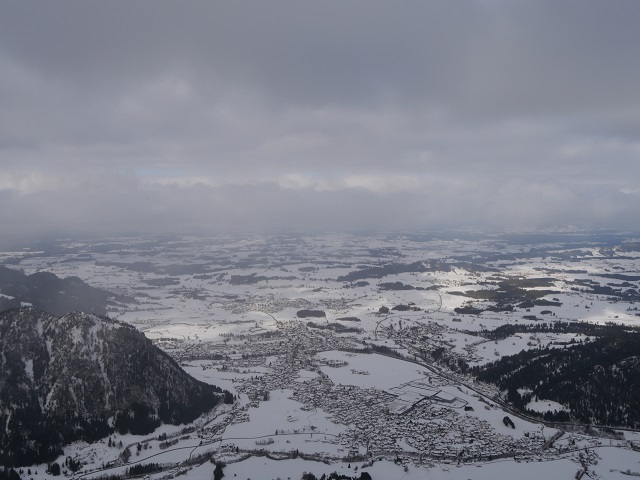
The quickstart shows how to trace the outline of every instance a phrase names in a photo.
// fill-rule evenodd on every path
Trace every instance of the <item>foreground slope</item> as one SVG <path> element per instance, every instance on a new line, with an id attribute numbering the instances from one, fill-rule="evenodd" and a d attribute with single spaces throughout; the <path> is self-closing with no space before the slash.
<path id="1" fill-rule="evenodd" d="M 567 421 L 571 419 L 593 424 L 636 429 L 640 428 L 640 356 L 640 330 L 611 325 L 597 327 L 577 324 L 566 328 L 587 328 L 596 339 L 590 342 L 564 346 L 563 348 L 541 348 L 522 351 L 515 355 L 505 356 L 492 363 L 472 369 L 478 379 L 496 384 L 500 389 L 507 391 L 507 399 L 520 410 L 527 411 L 531 401 L 535 399 L 552 400 L 568 409 L 544 413 L 545 419 Z M 560 330 L 564 325 L 556 322 L 555 329 Z"/>
<path id="2" fill-rule="evenodd" d="M 64 444 L 78 439 L 93 440 L 104 436 L 114 430 L 143 434 L 150 432 L 162 422 L 175 424 L 189 422 L 219 403 L 223 396 L 220 388 L 200 382 L 187 375 L 174 360 L 157 348 L 132 326 L 106 318 L 83 313 L 71 313 L 59 318 L 34 309 L 23 309 L 0 313 L 0 465 L 21 465 L 49 459 L 57 455 Z"/>

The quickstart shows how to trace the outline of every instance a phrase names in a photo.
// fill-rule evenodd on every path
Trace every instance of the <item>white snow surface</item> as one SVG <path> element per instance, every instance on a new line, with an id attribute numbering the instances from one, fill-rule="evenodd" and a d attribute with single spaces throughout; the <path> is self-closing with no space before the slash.
<path id="1" fill-rule="evenodd" d="M 196 454 L 209 451 L 225 462 L 225 478 L 252 479 L 299 479 L 304 472 L 359 475 L 363 462 L 340 462 L 353 449 L 366 454 L 357 425 L 337 421 L 330 408 L 317 408 L 292 399 L 294 389 L 310 385 L 334 386 L 341 394 L 357 396 L 363 389 L 392 401 L 376 406 L 381 423 L 385 407 L 401 422 L 404 412 L 423 397 L 442 418 L 419 418 L 430 425 L 441 424 L 448 435 L 459 427 L 451 423 L 484 425 L 494 442 L 550 438 L 557 430 L 512 415 L 493 400 L 497 390 L 466 377 L 445 378 L 435 369 L 413 362 L 420 341 L 466 359 L 469 365 L 482 365 L 529 348 L 562 348 L 594 339 L 575 333 L 518 333 L 494 342 L 477 335 L 481 331 L 502 326 L 577 321 L 640 326 L 638 304 L 588 292 L 580 282 L 594 282 L 601 286 L 623 283 L 610 275 L 640 276 L 640 253 L 607 249 L 597 244 L 576 247 L 559 243 L 520 244 L 489 235 L 475 240 L 458 238 L 415 240 L 410 236 L 309 235 L 288 239 L 247 235 L 242 238 L 222 236 L 206 239 L 184 237 L 174 243 L 135 238 L 106 238 L 96 242 L 67 242 L 68 251 L 47 257 L 41 252 L 0 252 L 0 259 L 16 259 L 27 274 L 46 269 L 62 277 L 76 276 L 91 285 L 131 296 L 137 302 L 112 304 L 108 315 L 135 325 L 159 346 L 178 359 L 184 369 L 195 378 L 216 385 L 239 397 L 234 407 L 222 406 L 193 424 L 204 432 L 179 433 L 190 426 L 162 426 L 150 436 L 114 435 L 116 441 L 132 446 L 132 462 L 179 463 Z M 575 478 L 581 454 L 589 456 L 589 478 L 630 479 L 620 472 L 640 473 L 640 454 L 629 447 L 628 440 L 640 445 L 640 433 L 625 431 L 623 440 L 568 432 L 555 442 L 556 451 L 532 451 L 526 459 L 479 460 L 458 466 L 456 461 L 404 459 L 396 465 L 391 455 L 364 469 L 375 479 L 416 479 Z M 542 298 L 562 305 L 515 308 L 512 312 L 461 314 L 454 310 L 466 304 L 484 308 L 494 303 L 452 293 L 495 288 L 498 279 L 553 277 L 552 287 L 532 287 L 528 290 L 553 290 Z M 335 322 L 360 331 L 335 334 L 330 330 L 310 329 L 317 338 L 331 334 L 330 341 L 320 349 L 310 349 L 307 360 L 292 359 L 288 347 L 300 339 L 287 336 L 290 326 L 311 321 L 323 327 Z M 69 455 L 85 462 L 84 473 L 116 460 L 122 449 L 107 447 L 106 441 L 68 445 L 58 461 Z M 364 278 L 368 285 L 337 281 L 337 277 L 380 265 L 435 261 L 440 267 L 424 272 L 395 273 L 379 278 Z M 275 461 L 258 455 L 236 463 L 234 449 L 325 454 L 332 457 L 331 465 L 299 458 Z M 246 387 L 274 381 L 283 365 L 290 365 L 290 383 L 269 390 L 269 400 L 251 399 Z M 352 350 L 378 344 L 407 356 L 406 361 L 377 354 L 352 353 L 334 345 L 347 340 Z M 208 463 L 184 470 L 186 479 L 212 479 L 213 464 Z M 171 275 L 162 272 L 171 266 L 205 264 L 205 274 L 182 273 Z M 561 404 L 538 398 L 527 407 L 540 412 L 564 409 Z M 398 437 L 394 444 L 403 454 L 417 454 L 419 445 Z M 380 306 L 411 305 L 420 310 L 378 314 Z M 161 452 L 157 436 L 164 432 L 179 443 Z M 296 314 L 301 309 L 323 310 L 326 317 L 301 319 Z M 246 284 L 230 282 L 232 277 L 253 275 L 271 278 Z M 408 290 L 382 290 L 378 284 L 396 282 L 415 287 Z M 479 261 L 488 270 L 476 269 L 468 262 L 497 252 L 503 256 Z M 88 474 L 87 478 L 124 472 L 127 465 Z M 49 478 L 43 465 L 31 468 L 34 480 Z M 157 270 L 140 272 L 124 265 L 150 264 Z M 515 258 L 518 254 L 530 252 L 544 248 L 544 255 Z M 505 414 L 514 420 L 515 430 L 503 424 Z M 76 261 L 77 254 L 90 254 L 93 261 Z M 164 285 L 147 283 L 167 278 L 174 284 Z M 135 446 L 139 441 L 148 446 L 136 455 Z M 25 358 L 25 369 L 33 374 L 32 362 Z M 167 472 L 150 476 L 156 480 L 166 477 Z M 638 290 L 640 281 L 629 282 Z M 101 250 L 100 245 L 118 245 Z"/>

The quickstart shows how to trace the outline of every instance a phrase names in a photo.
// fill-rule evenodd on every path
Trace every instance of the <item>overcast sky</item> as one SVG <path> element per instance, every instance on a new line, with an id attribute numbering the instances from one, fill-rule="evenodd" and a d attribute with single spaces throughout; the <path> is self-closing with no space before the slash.
<path id="1" fill-rule="evenodd" d="M 4 234 L 31 236 L 54 233 L 180 232 L 279 229 L 430 228 L 467 225 L 526 226 L 565 224 L 612 227 L 638 224 L 640 204 L 640 0 L 565 0 L 319 1 L 57 1 L 4 0 L 0 17 L 0 223 Z"/>

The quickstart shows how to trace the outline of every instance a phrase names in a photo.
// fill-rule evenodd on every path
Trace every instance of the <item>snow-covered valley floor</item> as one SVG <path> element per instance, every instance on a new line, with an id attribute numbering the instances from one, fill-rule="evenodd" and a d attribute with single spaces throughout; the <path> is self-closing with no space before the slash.
<path id="1" fill-rule="evenodd" d="M 617 237 L 607 244 L 600 236 L 568 237 L 567 241 L 517 243 L 502 236 L 417 240 L 401 235 L 376 236 L 322 235 L 312 236 L 181 238 L 170 241 L 132 238 L 118 238 L 62 243 L 53 255 L 44 250 L 0 253 L 0 257 L 29 274 L 46 270 L 62 277 L 76 276 L 93 286 L 128 295 L 134 302 L 112 304 L 108 315 L 136 326 L 196 378 L 231 391 L 238 398 L 233 406 L 222 406 L 190 425 L 162 426 L 150 436 L 113 435 L 110 442 L 70 444 L 58 461 L 63 464 L 67 456 L 82 461 L 83 468 L 73 476 L 81 479 L 124 474 L 133 464 L 161 463 L 166 469 L 149 477 L 157 480 L 184 473 L 187 479 L 212 479 L 213 461 L 225 463 L 224 478 L 253 479 L 300 479 L 304 471 L 319 476 L 333 472 L 358 478 L 364 470 L 375 479 L 475 478 L 568 479 L 583 471 L 591 478 L 616 479 L 640 472 L 640 433 L 632 431 L 604 432 L 579 426 L 558 428 L 518 414 L 504 404 L 504 392 L 428 360 L 421 352 L 443 351 L 475 366 L 532 348 L 557 348 L 590 341 L 587 335 L 557 332 L 517 333 L 494 342 L 479 334 L 506 324 L 549 323 L 575 321 L 640 325 L 634 292 L 640 291 L 640 251 L 624 247 L 638 242 L 634 236 Z M 540 302 L 500 311 L 493 298 L 507 287 Z M 565 408 L 557 402 L 537 398 L 530 407 L 540 413 Z M 24 469 L 24 478 L 49 479 L 45 464 Z M 131 454 L 126 464 L 120 458 L 126 448 Z M 482 310 L 480 314 L 459 309 L 466 306 Z M 606 287 L 620 292 L 619 297 L 607 293 Z M 508 415 L 514 427 L 503 421 Z"/>

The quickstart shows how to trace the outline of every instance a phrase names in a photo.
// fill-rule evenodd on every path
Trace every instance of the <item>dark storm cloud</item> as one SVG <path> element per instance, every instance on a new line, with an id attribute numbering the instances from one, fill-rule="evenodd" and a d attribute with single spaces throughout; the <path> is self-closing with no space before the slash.
<path id="1" fill-rule="evenodd" d="M 635 180 L 640 174 L 640 65 L 638 61 L 640 2 L 472 0 L 415 2 L 154 2 L 5 1 L 0 25 L 0 220 L 28 233 L 54 229 L 157 230 L 278 226 L 282 228 L 353 228 L 383 224 L 395 227 L 488 223 L 500 225 L 561 223 L 620 224 L 640 214 L 640 194 Z"/>

